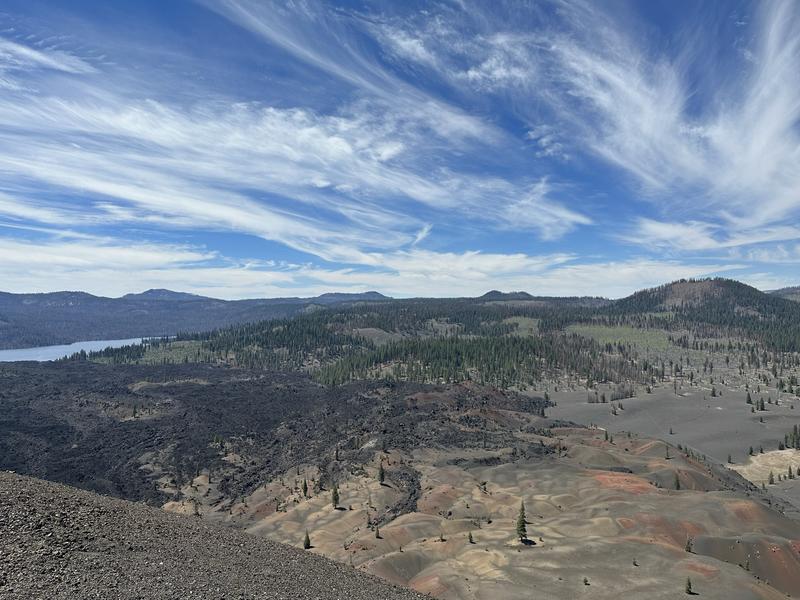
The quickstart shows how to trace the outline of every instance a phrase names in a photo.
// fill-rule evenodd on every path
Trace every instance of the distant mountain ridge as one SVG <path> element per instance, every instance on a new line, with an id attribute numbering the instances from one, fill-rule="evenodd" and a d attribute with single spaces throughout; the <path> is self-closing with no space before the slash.
<path id="1" fill-rule="evenodd" d="M 182 292 L 177 292 L 167 289 L 150 289 L 140 293 L 130 293 L 122 296 L 123 299 L 136 300 L 163 300 L 167 301 L 188 300 L 203 300 L 208 298 L 194 294 Z"/>
<path id="2" fill-rule="evenodd" d="M 153 289 L 112 299 L 82 292 L 68 291 L 47 293 L 19 294 L 0 292 L 0 349 L 20 348 L 71 343 L 79 341 L 174 335 L 179 332 L 199 332 L 244 322 L 290 317 L 312 307 L 360 302 L 385 301 L 391 298 L 374 291 L 359 293 L 329 293 L 309 298 L 287 298 L 223 300 L 164 289 Z"/>
<path id="3" fill-rule="evenodd" d="M 118 298 L 109 298 L 73 291 L 33 294 L 0 293 L 0 349 L 63 344 L 79 341 L 159 336 L 208 331 L 238 324 L 292 317 L 309 310 L 358 303 L 390 302 L 394 299 L 375 291 L 356 293 L 332 292 L 309 298 L 294 297 L 238 300 L 223 300 L 164 289 L 152 289 Z M 752 331 L 770 329 L 780 330 L 783 337 L 794 336 L 794 326 L 786 325 L 800 322 L 799 286 L 767 293 L 732 279 L 710 279 L 686 279 L 639 291 L 625 298 L 613 300 L 597 297 L 554 297 L 536 296 L 523 291 L 504 292 L 492 290 L 476 298 L 464 298 L 460 301 L 487 304 L 537 306 L 575 310 L 599 310 L 604 314 L 635 315 L 678 313 L 682 319 L 725 327 L 745 327 Z M 420 303 L 433 299 L 419 298 Z"/>
<path id="4" fill-rule="evenodd" d="M 784 298 L 790 300 L 800 302 L 800 286 L 792 286 L 774 290 L 767 292 L 770 294 Z"/>

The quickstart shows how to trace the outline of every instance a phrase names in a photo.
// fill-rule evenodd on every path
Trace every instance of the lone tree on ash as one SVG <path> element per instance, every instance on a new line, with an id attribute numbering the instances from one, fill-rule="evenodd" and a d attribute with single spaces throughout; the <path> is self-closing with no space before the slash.
<path id="1" fill-rule="evenodd" d="M 520 505 L 520 509 L 518 515 L 516 523 L 516 534 L 520 541 L 523 542 L 527 539 L 526 516 L 524 502 L 523 500 Z"/>
<path id="2" fill-rule="evenodd" d="M 331 494 L 333 508 L 337 508 L 339 504 L 340 499 L 339 494 L 338 485 L 334 483 Z"/>

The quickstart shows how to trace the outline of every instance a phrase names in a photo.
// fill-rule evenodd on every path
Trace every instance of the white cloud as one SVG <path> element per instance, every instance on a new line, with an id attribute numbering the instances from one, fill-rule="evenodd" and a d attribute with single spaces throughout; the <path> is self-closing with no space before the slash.
<path id="1" fill-rule="evenodd" d="M 788 245 L 778 244 L 776 245 L 764 246 L 734 253 L 733 255 L 751 262 L 761 263 L 784 264 L 796 265 L 800 263 L 800 244 Z"/>
<path id="2" fill-rule="evenodd" d="M 701 251 L 725 249 L 734 249 L 739 247 L 780 241 L 800 239 L 800 228 L 792 226 L 761 227 L 731 231 L 719 225 L 706 222 L 690 220 L 683 222 L 667 222 L 642 217 L 638 218 L 632 231 L 619 235 L 620 239 L 646 247 L 667 248 L 678 250 Z"/>
<path id="3" fill-rule="evenodd" d="M 134 270 L 200 263 L 214 258 L 214 254 L 187 247 L 106 240 L 99 238 L 87 241 L 53 240 L 41 242 L 33 242 L 16 239 L 0 238 L 0 253 L 3 257 L 2 269 L 38 268 L 43 267 L 50 269 L 67 271 L 74 270 L 106 268 L 110 270 Z"/>
<path id="4" fill-rule="evenodd" d="M 92 65 L 78 57 L 64 51 L 51 48 L 40 50 L 0 37 L 0 72 L 7 71 L 27 71 L 41 69 L 46 69 L 75 74 L 81 74 L 92 73 L 96 71 Z"/>
<path id="5" fill-rule="evenodd" d="M 529 130 L 526 134 L 526 138 L 536 143 L 539 149 L 536 153 L 536 157 L 557 157 L 565 160 L 569 160 L 569 155 L 566 151 L 565 145 L 560 138 L 552 126 L 546 124 L 539 125 Z"/>
<path id="6" fill-rule="evenodd" d="M 504 215 L 506 222 L 516 228 L 530 228 L 538 230 L 543 239 L 550 240 L 559 238 L 579 225 L 588 225 L 592 223 L 591 219 L 558 203 L 550 198 L 552 191 L 552 186 L 547 179 L 542 179 L 530 188 L 524 196 L 504 207 Z"/>
<path id="7" fill-rule="evenodd" d="M 394 112 L 422 122 L 439 135 L 466 141 L 501 139 L 505 134 L 482 119 L 469 114 L 418 87 L 409 84 L 381 65 L 370 51 L 366 53 L 354 30 L 360 19 L 347 19 L 342 12 L 324 4 L 301 1 L 283 4 L 274 1 L 236 0 L 201 0 L 209 8 L 293 55 L 297 58 L 353 86 L 357 89 L 377 99 L 382 99 Z M 412 36 L 396 31 L 396 35 L 403 36 L 405 52 L 415 52 L 418 57 L 424 56 L 424 45 L 417 44 Z M 397 48 L 397 39 L 390 43 Z M 361 26 L 368 31 L 370 26 Z"/>
<path id="8" fill-rule="evenodd" d="M 409 60 L 417 63 L 435 68 L 439 68 L 438 60 L 434 52 L 430 51 L 427 47 L 424 40 L 414 36 L 408 32 L 400 28 L 387 25 L 383 25 L 376 30 L 391 53 L 404 60 Z"/>
<path id="9" fill-rule="evenodd" d="M 547 198 L 539 183 L 530 190 L 509 181 L 455 173 L 445 169 L 430 169 L 425 148 L 431 137 L 390 116 L 373 114 L 363 105 L 358 116 L 326 116 L 302 109 L 279 109 L 252 104 L 200 104 L 187 112 L 153 101 L 129 102 L 105 92 L 95 104 L 45 96 L 0 100 L 0 155 L 0 169 L 12 176 L 102 198 L 95 201 L 96 219 L 131 220 L 182 227 L 221 228 L 261 236 L 327 259 L 360 262 L 364 249 L 397 247 L 418 241 L 416 234 L 423 225 L 405 205 L 419 205 L 487 223 L 535 230 L 548 240 L 589 220 Z M 17 193 L 15 206 L 6 201 L 0 211 L 51 222 L 57 206 L 49 205 L 47 214 Z M 523 215 L 529 207 L 537 211 L 541 219 Z M 84 220 L 91 220 L 91 209 L 85 208 Z"/>
<path id="10" fill-rule="evenodd" d="M 528 92 L 537 80 L 537 63 L 530 60 L 530 45 L 536 41 L 530 35 L 501 32 L 485 37 L 479 37 L 474 41 L 475 47 L 481 49 L 479 62 L 475 63 L 464 71 L 455 73 L 455 77 L 463 79 L 479 89 L 491 91 L 500 89 L 517 88 Z"/>

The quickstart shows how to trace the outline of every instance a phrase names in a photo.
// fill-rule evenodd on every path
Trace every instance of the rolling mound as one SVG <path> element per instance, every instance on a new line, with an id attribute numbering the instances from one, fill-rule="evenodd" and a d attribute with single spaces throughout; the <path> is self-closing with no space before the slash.
<path id="1" fill-rule="evenodd" d="M 189 598 L 281 599 L 303 597 L 324 600 L 381 598 L 407 600 L 423 597 L 313 554 L 191 518 L 172 515 L 153 508 L 6 472 L 0 472 L 0 589 L 0 597 L 11 599 L 55 598 L 63 599 L 112 598 L 124 599 Z"/>
<path id="2" fill-rule="evenodd" d="M 342 459 L 338 482 L 338 507 L 332 506 L 330 489 L 311 488 L 305 494 L 299 486 L 304 479 L 313 482 L 319 474 L 301 465 L 233 506 L 204 504 L 205 488 L 199 480 L 195 495 L 204 518 L 226 521 L 278 542 L 299 545 L 308 530 L 317 552 L 397 584 L 444 599 L 524 599 L 535 589 L 537 598 L 674 598 L 682 595 L 686 578 L 691 578 L 695 591 L 707 599 L 774 599 L 800 593 L 800 525 L 775 510 L 772 497 L 718 464 L 700 459 L 661 441 L 624 434 L 609 442 L 600 429 L 553 427 L 547 436 L 519 431 L 517 444 L 544 445 L 550 452 L 524 455 L 513 447 L 495 449 L 442 447 L 407 451 L 389 448 L 376 452 L 372 461 L 356 466 Z M 401 478 L 410 467 L 417 474 L 418 490 L 414 504 L 404 503 L 400 513 L 392 509 L 406 497 Z M 514 529 L 521 501 L 526 506 L 528 543 L 520 543 Z"/>

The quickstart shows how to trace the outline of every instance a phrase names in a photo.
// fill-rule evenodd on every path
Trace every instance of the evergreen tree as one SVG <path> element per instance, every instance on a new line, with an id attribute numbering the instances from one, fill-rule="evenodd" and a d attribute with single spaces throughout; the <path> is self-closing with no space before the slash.
<path id="1" fill-rule="evenodd" d="M 379 483 L 383 484 L 385 480 L 385 470 L 382 461 L 379 466 L 378 477 Z"/>
<path id="2" fill-rule="evenodd" d="M 303 544 L 303 548 L 307 550 L 311 548 L 311 543 L 309 535 L 307 530 L 306 530 L 304 539 Z"/>
<path id="3" fill-rule="evenodd" d="M 516 523 L 516 534 L 520 541 L 528 540 L 527 539 L 526 516 L 524 502 L 525 501 L 521 502 L 519 511 Z"/>
<path id="4" fill-rule="evenodd" d="M 340 498 L 339 494 L 338 485 L 334 483 L 331 494 L 332 506 L 335 508 L 337 508 L 339 504 Z"/>

